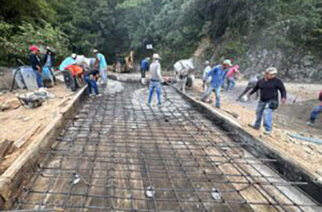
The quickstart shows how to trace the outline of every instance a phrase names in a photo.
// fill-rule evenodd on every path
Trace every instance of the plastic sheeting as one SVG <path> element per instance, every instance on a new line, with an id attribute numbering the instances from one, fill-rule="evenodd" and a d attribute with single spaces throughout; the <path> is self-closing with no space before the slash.
<path id="1" fill-rule="evenodd" d="M 29 90 L 34 90 L 38 89 L 36 77 L 36 75 L 33 70 L 32 67 L 28 66 L 23 66 L 16 69 L 14 69 L 13 72 L 14 79 L 16 83 L 20 89 L 24 89 L 26 88 Z"/>
<path id="2" fill-rule="evenodd" d="M 176 72 L 182 72 L 180 71 L 185 70 L 189 71 L 194 69 L 193 59 L 191 58 L 192 59 L 181 60 L 177 61 L 174 65 L 175 66 L 173 66 Z"/>

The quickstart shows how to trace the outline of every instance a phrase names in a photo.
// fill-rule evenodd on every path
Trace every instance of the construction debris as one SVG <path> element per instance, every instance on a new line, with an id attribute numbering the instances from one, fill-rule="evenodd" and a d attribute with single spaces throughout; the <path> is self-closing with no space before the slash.
<path id="1" fill-rule="evenodd" d="M 44 101 L 51 98 L 54 98 L 54 96 L 43 88 L 42 88 L 38 90 L 39 91 L 25 93 L 23 94 L 19 94 L 17 97 L 22 105 L 31 109 L 34 108 L 41 106 Z"/>
<path id="2" fill-rule="evenodd" d="M 21 105 L 19 101 L 20 100 L 15 99 L 12 99 L 5 101 L 1 103 L 0 104 L 0 110 L 3 111 L 16 109 L 20 107 Z"/>
<path id="3" fill-rule="evenodd" d="M 0 143 L 0 159 L 4 157 L 9 151 L 11 149 L 14 142 L 13 141 L 5 140 L 1 142 Z"/>

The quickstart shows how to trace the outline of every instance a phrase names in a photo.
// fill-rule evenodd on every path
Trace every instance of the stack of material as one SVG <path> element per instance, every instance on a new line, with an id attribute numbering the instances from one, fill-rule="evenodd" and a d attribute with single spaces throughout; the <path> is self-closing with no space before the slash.
<path id="1" fill-rule="evenodd" d="M 23 94 L 19 94 L 17 97 L 22 105 L 27 107 L 30 108 L 36 108 L 42 105 L 42 103 L 46 100 L 54 97 L 52 94 L 45 90 L 45 89 L 42 88 L 38 90 L 39 91 L 25 93 Z"/>

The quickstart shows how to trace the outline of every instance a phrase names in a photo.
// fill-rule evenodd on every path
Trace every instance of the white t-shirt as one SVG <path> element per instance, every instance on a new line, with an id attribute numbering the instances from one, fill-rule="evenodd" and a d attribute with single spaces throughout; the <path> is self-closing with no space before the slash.
<path id="1" fill-rule="evenodd" d="M 206 80 L 208 74 L 211 70 L 211 68 L 209 64 L 204 70 L 203 75 L 203 80 Z M 209 81 L 207 82 L 211 81 L 211 77 L 209 77 L 207 81 Z"/>

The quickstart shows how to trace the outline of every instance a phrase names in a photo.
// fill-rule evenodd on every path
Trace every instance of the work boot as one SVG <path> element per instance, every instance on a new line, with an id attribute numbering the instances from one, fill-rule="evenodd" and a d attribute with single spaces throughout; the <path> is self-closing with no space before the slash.
<path id="1" fill-rule="evenodd" d="M 272 131 L 269 131 L 265 130 L 264 133 L 264 135 L 271 135 L 272 133 Z"/>
<path id="2" fill-rule="evenodd" d="M 248 124 L 248 126 L 256 130 L 259 130 L 261 128 L 256 126 L 255 126 L 252 124 Z"/>
<path id="3" fill-rule="evenodd" d="M 307 124 L 308 126 L 313 127 L 314 125 L 314 123 L 310 121 L 308 121 Z"/>
<path id="4" fill-rule="evenodd" d="M 216 108 L 220 109 L 221 107 L 218 105 L 216 105 Z"/>

